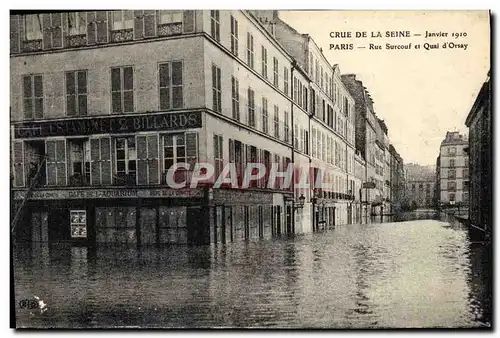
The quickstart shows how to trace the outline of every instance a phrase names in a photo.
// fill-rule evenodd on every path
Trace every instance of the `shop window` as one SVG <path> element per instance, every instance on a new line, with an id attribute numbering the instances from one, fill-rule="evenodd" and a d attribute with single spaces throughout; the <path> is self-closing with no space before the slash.
<path id="1" fill-rule="evenodd" d="M 66 140 L 46 140 L 46 150 L 47 158 L 46 162 L 47 178 L 47 185 L 56 186 L 61 186 L 67 184 L 66 157 Z"/>
<path id="2" fill-rule="evenodd" d="M 86 223 L 87 218 L 86 211 L 84 210 L 70 210 L 70 215 L 71 237 L 74 238 L 86 238 L 87 236 L 87 221 Z"/>
<path id="3" fill-rule="evenodd" d="M 163 164 L 164 178 L 166 178 L 167 171 L 175 164 L 180 163 L 188 163 L 190 171 L 194 168 L 198 155 L 198 133 L 187 132 L 185 133 L 177 133 L 167 134 L 163 136 Z M 178 168 L 174 176 L 175 181 L 178 182 L 177 178 L 187 179 L 186 169 L 182 168 Z"/>

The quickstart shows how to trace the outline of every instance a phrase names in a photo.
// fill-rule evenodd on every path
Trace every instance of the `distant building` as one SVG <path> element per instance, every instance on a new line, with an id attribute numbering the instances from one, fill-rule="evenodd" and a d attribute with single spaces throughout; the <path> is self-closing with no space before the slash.
<path id="1" fill-rule="evenodd" d="M 461 204 L 468 204 L 469 198 L 469 163 L 468 155 L 465 150 L 468 146 L 468 139 L 466 135 L 462 135 L 458 132 L 447 132 L 445 138 L 442 142 L 440 148 L 440 161 L 439 165 L 440 169 L 440 178 L 439 182 L 440 188 L 440 204 L 446 206 Z"/>
<path id="2" fill-rule="evenodd" d="M 435 171 L 433 166 L 423 166 L 411 163 L 406 165 L 407 178 L 405 184 L 405 200 L 407 205 L 419 208 L 428 208 L 435 207 L 436 203 L 435 194 L 435 188 L 436 184 L 435 175 Z"/>
<path id="3" fill-rule="evenodd" d="M 470 190 L 469 201 L 469 219 L 473 225 L 489 230 L 491 226 L 492 216 L 492 143 L 491 96 L 491 88 L 490 75 L 488 72 L 488 77 L 481 89 L 465 122 L 469 130 L 469 141 L 467 151 L 469 155 Z"/>

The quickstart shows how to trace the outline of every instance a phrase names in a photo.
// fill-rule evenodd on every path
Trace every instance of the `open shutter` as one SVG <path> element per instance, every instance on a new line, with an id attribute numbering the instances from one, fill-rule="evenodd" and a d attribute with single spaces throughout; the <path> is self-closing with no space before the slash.
<path id="1" fill-rule="evenodd" d="M 55 145 L 56 171 L 56 185 L 63 186 L 67 184 L 67 179 L 66 156 L 66 140 L 58 140 L 54 141 Z"/>
<path id="2" fill-rule="evenodd" d="M 139 135 L 136 137 L 137 159 L 137 174 L 138 184 L 148 184 L 148 163 L 147 154 L 147 141 L 146 136 Z"/>
<path id="3" fill-rule="evenodd" d="M 52 140 L 47 140 L 46 143 L 46 150 L 47 158 L 46 162 L 47 174 L 47 185 L 52 186 L 57 185 L 57 176 L 56 153 L 56 141 Z"/>
<path id="4" fill-rule="evenodd" d="M 97 11 L 96 14 L 96 43 L 107 43 L 108 41 L 109 30 L 108 23 L 108 12 L 106 11 Z"/>
<path id="5" fill-rule="evenodd" d="M 10 50 L 11 54 L 18 53 L 19 53 L 20 49 L 19 36 L 19 16 L 17 15 L 11 15 L 10 18 Z"/>
<path id="6" fill-rule="evenodd" d="M 158 139 L 158 135 L 156 134 L 147 136 L 148 164 L 148 174 L 149 184 L 159 184 L 159 158 Z"/>
<path id="7" fill-rule="evenodd" d="M 156 25 L 157 27 L 156 20 L 156 11 L 154 10 L 144 10 L 144 15 L 143 13 L 144 19 L 144 37 L 152 37 L 156 36 Z"/>
<path id="8" fill-rule="evenodd" d="M 183 27 L 184 33 L 190 33 L 194 32 L 195 26 L 195 18 L 194 11 L 192 10 L 184 10 L 183 13 Z"/>
<path id="9" fill-rule="evenodd" d="M 101 183 L 101 178 L 100 180 L 101 175 L 100 164 L 100 143 L 99 139 L 95 138 L 97 139 L 91 139 L 90 142 L 91 170 L 91 184 L 94 185 L 100 185 Z"/>
<path id="10" fill-rule="evenodd" d="M 87 44 L 92 45 L 96 43 L 97 39 L 97 35 L 96 16 L 96 12 L 88 12 L 87 15 Z"/>
<path id="11" fill-rule="evenodd" d="M 187 161 L 190 165 L 190 170 L 192 170 L 193 169 L 198 157 L 198 133 L 196 132 L 186 132 L 186 151 Z"/>
<path id="12" fill-rule="evenodd" d="M 111 164 L 111 137 L 104 137 L 100 139 L 100 152 L 101 174 L 101 184 L 108 185 L 112 183 Z"/>
<path id="13" fill-rule="evenodd" d="M 52 44 L 52 48 L 61 48 L 62 46 L 62 13 L 52 13 L 51 16 L 51 21 L 52 19 L 51 26 Z"/>
<path id="14" fill-rule="evenodd" d="M 48 49 L 52 48 L 51 29 L 51 24 L 50 13 L 45 13 L 40 15 L 42 15 L 42 22 L 43 42 L 43 47 L 44 49 Z"/>
<path id="15" fill-rule="evenodd" d="M 134 39 L 140 39 L 144 38 L 144 19 L 143 21 L 144 15 L 144 10 L 134 10 Z"/>
<path id="16" fill-rule="evenodd" d="M 13 141 L 13 153 L 14 157 L 13 161 L 14 169 L 14 186 L 21 187 L 25 186 L 25 181 L 24 158 L 24 141 Z"/>

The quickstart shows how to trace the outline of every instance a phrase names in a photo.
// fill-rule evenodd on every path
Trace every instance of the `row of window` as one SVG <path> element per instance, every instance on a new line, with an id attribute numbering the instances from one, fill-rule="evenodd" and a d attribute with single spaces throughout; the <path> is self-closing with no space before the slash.
<path id="1" fill-rule="evenodd" d="M 78 47 L 112 42 L 131 41 L 135 39 L 149 38 L 159 36 L 167 36 L 194 32 L 195 24 L 194 10 L 117 10 L 115 11 L 95 11 L 83 12 L 30 14 L 21 16 L 19 21 L 12 21 L 11 42 L 11 53 L 39 51 L 45 49 L 55 49 L 65 47 Z"/>
<path id="2" fill-rule="evenodd" d="M 457 152 L 457 148 L 455 147 L 447 147 L 447 155 L 452 157 L 454 156 L 461 155 L 459 154 Z M 463 156 L 467 156 L 468 155 L 464 148 L 462 148 L 463 154 L 462 154 Z"/>
<path id="3" fill-rule="evenodd" d="M 87 138 L 74 138 L 40 141 L 18 141 L 14 143 L 14 173 L 16 186 L 24 186 L 26 177 L 30 181 L 34 176 L 42 155 L 46 154 L 45 168 L 42 172 L 41 184 L 52 186 L 112 185 L 157 184 L 161 182 L 165 182 L 167 170 L 177 163 L 191 163 L 192 169 L 198 158 L 198 134 L 194 132 L 184 132 L 161 135 L 155 134 L 117 137 Z"/>
<path id="4" fill-rule="evenodd" d="M 447 184 L 447 190 L 456 191 L 454 190 L 460 189 L 460 181 L 448 181 Z M 469 181 L 463 181 L 462 184 L 462 189 L 465 190 L 469 190 Z"/>
<path id="5" fill-rule="evenodd" d="M 462 195 L 462 202 L 466 203 L 467 205 L 469 202 L 469 193 L 465 193 L 465 191 Z M 449 201 L 452 202 L 456 201 L 456 195 L 453 193 L 449 193 Z"/>
<path id="6" fill-rule="evenodd" d="M 448 179 L 455 179 L 457 178 L 456 174 L 456 170 L 455 169 L 452 169 L 448 170 Z M 468 177 L 468 169 L 463 169 L 462 172 L 462 177 L 463 179 L 467 179 Z"/>
<path id="7" fill-rule="evenodd" d="M 348 153 L 344 143 L 338 142 L 335 138 L 320 131 L 313 127 L 312 129 L 311 142 L 311 156 L 318 159 L 341 168 L 342 169 L 352 173 L 354 169 L 354 155 L 348 156 Z"/>
<path id="8" fill-rule="evenodd" d="M 183 108 L 184 104 L 183 95 L 183 65 L 181 61 L 169 62 L 158 64 L 158 84 L 159 106 L 159 110 L 167 110 L 179 108 Z M 134 68 L 129 66 L 111 68 L 110 76 L 111 78 L 111 110 L 112 114 L 131 113 L 135 111 L 134 100 L 135 85 L 134 84 Z M 65 73 L 65 107 L 67 116 L 84 116 L 88 114 L 88 77 L 87 70 L 78 70 Z M 39 119 L 44 118 L 44 100 L 43 77 L 41 74 L 23 75 L 23 110 L 25 119 Z"/>
<path id="9" fill-rule="evenodd" d="M 448 166 L 448 167 L 452 168 L 456 167 L 456 160 L 454 159 L 449 159 Z M 465 157 L 463 162 L 463 166 L 468 166 L 468 157 Z M 444 165 L 443 167 L 445 167 Z"/>

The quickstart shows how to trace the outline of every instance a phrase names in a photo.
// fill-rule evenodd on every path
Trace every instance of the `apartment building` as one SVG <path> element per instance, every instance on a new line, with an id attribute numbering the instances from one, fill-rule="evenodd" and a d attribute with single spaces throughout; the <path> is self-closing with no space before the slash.
<path id="1" fill-rule="evenodd" d="M 468 204 L 469 198 L 469 157 L 466 149 L 468 146 L 468 140 L 467 135 L 462 135 L 456 131 L 451 132 L 447 132 L 445 139 L 441 142 L 439 155 L 440 157 L 440 183 L 440 204 L 446 206 L 451 206 L 461 204 Z"/>
<path id="2" fill-rule="evenodd" d="M 240 183 L 247 162 L 279 163 L 283 169 L 294 157 L 292 134 L 292 57 L 248 11 L 138 10 L 20 14 L 10 15 L 11 45 L 11 113 L 14 199 L 20 203 L 27 196 L 22 219 L 14 232 L 20 238 L 30 240 L 68 240 L 98 242 L 121 242 L 147 244 L 176 243 L 209 243 L 266 237 L 293 232 L 293 190 L 267 187 L 263 179 L 247 189 L 211 189 L 212 180 L 195 188 L 173 189 L 166 185 L 167 170 L 178 163 L 189 163 L 191 167 L 176 169 L 174 180 L 190 184 L 196 163 L 213 163 L 217 175 L 227 162 L 236 163 Z M 40 167 L 36 188 L 30 192 L 31 179 Z"/>
<path id="3" fill-rule="evenodd" d="M 492 111 L 491 108 L 491 83 L 490 72 L 488 72 L 487 80 L 483 83 L 465 122 L 469 130 L 469 145 L 466 149 L 470 159 L 469 164 L 470 182 L 471 182 L 469 198 L 469 219 L 472 225 L 479 227 L 489 234 L 491 234 L 493 206 L 492 192 L 493 142 Z"/>

